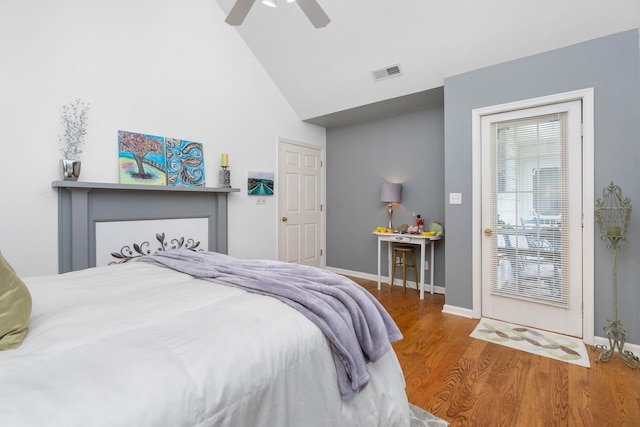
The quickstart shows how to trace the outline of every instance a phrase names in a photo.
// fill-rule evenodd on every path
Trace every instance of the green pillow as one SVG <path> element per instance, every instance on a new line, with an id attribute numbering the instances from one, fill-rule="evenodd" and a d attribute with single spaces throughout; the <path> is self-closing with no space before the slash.
<path id="1" fill-rule="evenodd" d="M 20 346 L 26 334 L 28 329 L 32 306 L 32 300 L 28 289 L 17 275 L 13 269 L 0 253 L 0 350 L 12 349 Z"/>

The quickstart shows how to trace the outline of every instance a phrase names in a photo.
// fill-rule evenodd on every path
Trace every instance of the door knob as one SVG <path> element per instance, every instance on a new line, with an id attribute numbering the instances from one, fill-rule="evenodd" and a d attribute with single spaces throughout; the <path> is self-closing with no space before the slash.
<path id="1" fill-rule="evenodd" d="M 493 234 L 493 230 L 489 228 L 487 228 L 484 230 L 484 234 L 487 236 L 491 236 Z"/>
<path id="2" fill-rule="evenodd" d="M 282 217 L 282 222 L 287 222 L 288 218 L 286 217 Z"/>

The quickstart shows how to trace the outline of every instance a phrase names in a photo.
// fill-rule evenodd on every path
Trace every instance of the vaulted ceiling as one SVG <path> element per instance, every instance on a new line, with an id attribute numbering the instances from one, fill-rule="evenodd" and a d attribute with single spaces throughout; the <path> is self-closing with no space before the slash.
<path id="1" fill-rule="evenodd" d="M 441 103 L 443 96 L 442 86 L 446 77 L 619 32 L 640 27 L 640 0 L 632 0 L 317 0 L 331 20 L 327 27 L 319 29 L 313 27 L 298 5 L 281 0 L 276 9 L 266 6 L 257 0 L 244 22 L 237 30 L 301 119 L 327 127 L 337 126 L 383 114 L 391 114 L 431 103 Z M 402 75 L 375 82 L 372 71 L 397 64 L 401 67 Z M 236 0 L 217 0 L 225 17 Z"/>

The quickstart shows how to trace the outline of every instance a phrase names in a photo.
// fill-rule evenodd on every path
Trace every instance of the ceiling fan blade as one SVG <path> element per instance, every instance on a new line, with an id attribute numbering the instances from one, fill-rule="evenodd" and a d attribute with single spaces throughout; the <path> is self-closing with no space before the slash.
<path id="1" fill-rule="evenodd" d="M 296 0 L 296 1 L 305 14 L 314 26 L 316 28 L 321 28 L 327 26 L 331 20 L 328 16 L 320 6 L 316 0 Z"/>
<path id="2" fill-rule="evenodd" d="M 226 23 L 233 26 L 241 25 L 248 13 L 251 8 L 255 2 L 255 0 L 237 0 L 225 20 Z"/>

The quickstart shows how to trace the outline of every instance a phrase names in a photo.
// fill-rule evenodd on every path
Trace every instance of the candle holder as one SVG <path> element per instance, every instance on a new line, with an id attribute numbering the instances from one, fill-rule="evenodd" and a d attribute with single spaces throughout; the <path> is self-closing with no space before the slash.
<path id="1" fill-rule="evenodd" d="M 613 273 L 612 277 L 613 289 L 613 320 L 607 318 L 609 325 L 603 328 L 609 341 L 609 347 L 602 345 L 595 345 L 593 349 L 601 352 L 595 362 L 608 362 L 617 348 L 621 358 L 627 366 L 636 369 L 640 369 L 640 359 L 630 351 L 624 349 L 627 333 L 622 326 L 622 322 L 618 319 L 617 302 L 617 252 L 621 247 L 621 243 L 627 241 L 627 235 L 632 209 L 630 198 L 622 198 L 622 190 L 612 182 L 603 191 L 603 197 L 596 200 L 595 216 L 601 235 L 601 240 L 609 240 L 607 248 L 611 249 L 613 254 Z"/>
<path id="2" fill-rule="evenodd" d="M 227 166 L 221 166 L 221 168 L 219 172 L 219 187 L 225 188 L 229 188 L 231 187 L 230 180 L 230 171 Z"/>

